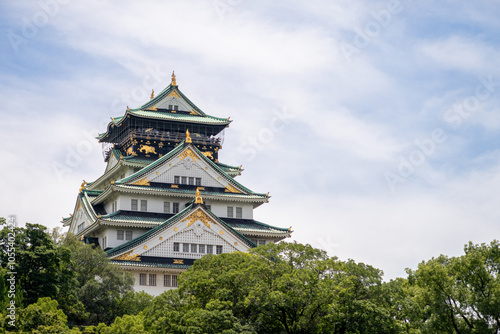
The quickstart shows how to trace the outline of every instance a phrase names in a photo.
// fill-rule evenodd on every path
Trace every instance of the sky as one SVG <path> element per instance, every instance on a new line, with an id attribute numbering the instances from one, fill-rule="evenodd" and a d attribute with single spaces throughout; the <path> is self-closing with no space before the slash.
<path id="1" fill-rule="evenodd" d="M 180 90 L 208 115 L 232 118 L 219 157 L 224 164 L 243 165 L 244 173 L 237 180 L 256 192 L 270 192 L 271 202 L 254 210 L 254 219 L 273 225 L 293 228 L 293 240 L 323 249 L 342 260 L 352 259 L 384 270 L 384 280 L 406 276 L 405 268 L 415 269 L 420 262 L 441 255 L 460 256 L 466 243 L 488 243 L 500 237 L 500 103 L 500 3 L 493 1 L 336 0 L 286 1 L 213 0 L 203 1 L 122 1 L 118 2 L 57 0 L 25 1 L 0 1 L 0 157 L 0 217 L 16 216 L 19 223 L 38 223 L 52 228 L 73 211 L 80 183 L 97 179 L 105 171 L 102 148 L 94 137 L 105 130 L 110 118 L 123 115 L 127 106 L 134 108 L 148 101 L 152 88 L 157 93 L 168 85 L 174 69 Z"/>

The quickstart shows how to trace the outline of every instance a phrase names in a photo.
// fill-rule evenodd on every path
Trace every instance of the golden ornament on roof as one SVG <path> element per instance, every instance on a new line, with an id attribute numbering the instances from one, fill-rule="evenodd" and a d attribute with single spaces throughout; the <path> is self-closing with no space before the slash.
<path id="1" fill-rule="evenodd" d="M 203 200 L 201 196 L 200 187 L 197 187 L 196 191 L 195 204 L 203 204 Z"/>
<path id="2" fill-rule="evenodd" d="M 154 89 L 152 89 L 152 92 L 150 97 L 151 101 L 154 97 Z"/>
<path id="3" fill-rule="evenodd" d="M 186 143 L 192 143 L 192 139 L 191 139 L 189 130 L 187 128 L 186 133 Z"/>
<path id="4" fill-rule="evenodd" d="M 172 74 L 172 78 L 171 85 L 173 86 L 177 86 L 176 79 L 176 77 L 173 70 Z"/>

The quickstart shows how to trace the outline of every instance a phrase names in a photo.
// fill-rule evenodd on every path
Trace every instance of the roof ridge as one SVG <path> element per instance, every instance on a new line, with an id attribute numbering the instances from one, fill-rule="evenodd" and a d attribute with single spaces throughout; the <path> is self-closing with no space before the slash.
<path id="1" fill-rule="evenodd" d="M 113 256 L 112 254 L 118 253 L 128 249 L 127 247 L 131 247 L 132 245 L 137 244 L 145 240 L 151 235 L 158 231 L 160 229 L 171 223 L 176 219 L 182 216 L 190 210 L 192 205 L 185 208 L 177 214 L 167 220 L 161 224 L 144 233 L 138 237 L 112 249 L 107 251 L 108 256 Z"/>
<path id="2" fill-rule="evenodd" d="M 113 256 L 118 254 L 129 249 L 135 245 L 139 244 L 146 240 L 160 230 L 165 228 L 171 224 L 178 221 L 180 218 L 184 218 L 188 212 L 195 211 L 201 207 L 209 213 L 211 217 L 216 219 L 219 223 L 235 234 L 239 237 L 251 247 L 256 247 L 256 244 L 239 232 L 234 229 L 216 215 L 204 205 L 190 204 L 184 209 L 176 215 L 170 218 L 161 224 L 148 231 L 144 233 L 138 237 L 123 244 L 107 251 L 106 252 L 108 256 Z"/>
<path id="3" fill-rule="evenodd" d="M 135 173 L 114 183 L 117 184 L 123 184 L 130 181 L 137 179 L 145 174 L 157 166 L 173 157 L 176 154 L 183 149 L 187 147 L 193 149 L 198 156 L 219 172 L 224 176 L 228 182 L 233 184 L 237 187 L 251 194 L 255 195 L 268 196 L 267 194 L 254 192 L 237 181 L 223 170 L 222 168 L 203 154 L 201 152 L 195 145 L 187 144 L 184 139 L 182 142 L 178 143 L 176 147 L 172 150 L 162 157 L 156 160 Z"/>

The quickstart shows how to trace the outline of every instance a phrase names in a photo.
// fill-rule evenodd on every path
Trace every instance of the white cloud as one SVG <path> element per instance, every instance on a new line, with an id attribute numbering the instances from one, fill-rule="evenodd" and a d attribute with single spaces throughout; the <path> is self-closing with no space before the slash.
<path id="1" fill-rule="evenodd" d="M 420 49 L 423 55 L 428 57 L 434 61 L 443 68 L 475 73 L 490 73 L 493 69 L 496 74 L 498 71 L 498 51 L 489 45 L 476 39 L 472 39 L 462 36 L 453 36 L 443 39 L 425 43 L 421 45 Z"/>
<path id="2" fill-rule="evenodd" d="M 296 240 L 327 248 L 334 254 L 380 267 L 391 277 L 403 274 L 404 268 L 441 253 L 457 255 L 466 241 L 485 242 L 498 233 L 496 193 L 499 178 L 497 148 L 477 139 L 487 135 L 494 139 L 499 124 L 496 94 L 459 128 L 453 129 L 441 119 L 446 109 L 474 93 L 479 77 L 498 72 L 497 26 L 491 22 L 491 10 L 475 9 L 473 21 L 482 32 L 481 40 L 459 31 L 427 31 L 421 27 L 441 24 L 453 2 L 445 2 L 427 18 L 426 4 L 412 5 L 372 44 L 348 62 L 338 48 L 346 35 L 364 24 L 372 11 L 385 7 L 386 1 L 370 2 L 360 0 L 335 2 L 242 2 L 220 17 L 212 2 L 122 2 L 118 5 L 99 1 L 69 3 L 24 47 L 22 55 L 8 58 L 9 69 L 2 69 L 0 97 L 2 101 L 0 141 L 8 144 L 0 148 L 4 163 L 0 165 L 0 216 L 16 213 L 21 221 L 39 222 L 53 227 L 72 210 L 80 182 L 97 178 L 104 168 L 99 145 L 82 132 L 104 132 L 103 122 L 123 112 L 126 106 L 139 106 L 152 89 L 158 92 L 168 84 L 171 70 L 175 68 L 181 89 L 207 113 L 234 119 L 221 155 L 226 163 L 244 164 L 245 171 L 240 181 L 257 191 L 272 191 L 272 202 L 255 210 L 256 219 L 278 226 L 293 226 Z M 442 126 L 450 138 L 392 194 L 385 181 L 383 172 L 397 168 L 398 156 L 415 149 L 414 140 L 423 138 Z M 284 107 L 293 115 L 284 129 L 260 150 L 253 161 L 237 151 L 241 143 L 269 126 L 275 110 Z M 89 150 L 60 183 L 53 169 L 54 162 L 68 165 L 71 154 L 91 142 Z M 38 8 L 36 3 L 20 1 L 8 8 L 14 17 L 31 16 Z M 479 148 L 474 161 L 463 160 L 467 146 Z M 11 28 L 20 31 L 20 21 L 10 20 Z M 156 67 L 159 80 L 146 80 Z M 468 22 L 463 12 L 451 16 Z M 481 25 L 481 16 L 488 18 L 488 24 Z"/>

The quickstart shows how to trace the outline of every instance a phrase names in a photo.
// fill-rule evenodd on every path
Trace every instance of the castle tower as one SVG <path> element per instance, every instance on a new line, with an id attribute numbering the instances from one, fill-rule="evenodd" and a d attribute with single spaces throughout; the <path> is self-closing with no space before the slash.
<path id="1" fill-rule="evenodd" d="M 105 145 L 105 161 L 107 165 L 103 175 L 93 182 L 83 182 L 79 192 L 73 214 L 62 221 L 69 231 L 87 243 L 93 243 L 103 248 L 114 263 L 133 273 L 135 280 L 134 289 L 155 295 L 177 286 L 177 275 L 188 268 L 196 260 L 207 254 L 218 254 L 236 251 L 246 252 L 253 247 L 271 242 L 277 242 L 291 235 L 291 229 L 272 226 L 253 220 L 253 210 L 269 200 L 269 194 L 253 192 L 234 179 L 243 172 L 241 167 L 231 166 L 219 162 L 219 152 L 223 143 L 223 131 L 232 122 L 227 118 L 220 118 L 208 115 L 191 102 L 179 89 L 173 74 L 172 83 L 155 97 L 152 91 L 151 100 L 136 109 L 127 108 L 123 116 L 112 118 L 105 132 L 96 138 Z"/>

